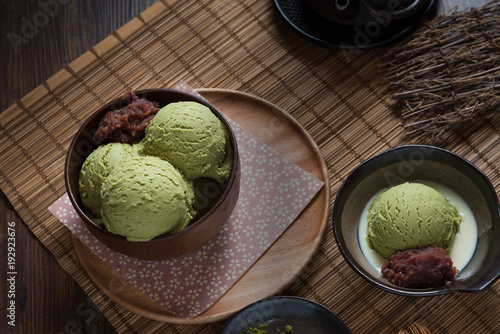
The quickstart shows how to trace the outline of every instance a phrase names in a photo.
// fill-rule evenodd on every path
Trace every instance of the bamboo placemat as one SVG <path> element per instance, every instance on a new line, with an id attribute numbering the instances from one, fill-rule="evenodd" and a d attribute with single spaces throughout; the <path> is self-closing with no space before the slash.
<path id="1" fill-rule="evenodd" d="M 233 89 L 253 94 L 269 101 L 286 110 L 306 128 L 318 144 L 329 169 L 332 199 L 347 176 L 359 163 L 376 154 L 408 142 L 403 136 L 399 118 L 390 111 L 391 101 L 386 92 L 388 85 L 378 72 L 379 56 L 385 53 L 385 48 L 355 54 L 328 50 L 305 41 L 290 30 L 270 1 L 247 0 L 233 1 L 194 1 L 164 0 L 157 3 L 63 69 L 0 115 L 0 186 L 20 216 L 30 229 L 53 254 L 62 267 L 79 283 L 119 332 L 216 333 L 223 323 L 189 326 L 160 323 L 134 314 L 113 302 L 96 288 L 82 269 L 73 251 L 68 230 L 46 209 L 64 193 L 63 167 L 66 151 L 75 132 L 89 114 L 109 100 L 122 95 L 126 90 L 157 87 L 173 87 L 181 78 L 195 88 L 208 87 Z M 356 275 L 343 259 L 337 248 L 329 222 L 328 231 L 317 253 L 296 282 L 286 289 L 283 294 L 302 296 L 323 304 L 334 312 L 356 333 L 393 333 L 413 322 L 425 325 L 434 333 L 500 333 L 500 284 L 496 284 L 481 294 L 458 294 L 416 299 L 390 294 L 372 286 Z M 482 120 L 459 137 L 455 136 L 445 147 L 473 162 L 487 174 L 495 187 L 499 191 L 500 136 L 498 120 Z"/>

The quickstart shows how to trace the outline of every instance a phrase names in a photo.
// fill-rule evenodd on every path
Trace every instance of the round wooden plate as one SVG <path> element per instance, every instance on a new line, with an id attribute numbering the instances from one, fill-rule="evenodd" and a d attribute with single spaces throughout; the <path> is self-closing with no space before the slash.
<path id="1" fill-rule="evenodd" d="M 125 280 L 72 235 L 72 239 L 75 251 L 82 265 L 95 285 L 118 304 L 133 312 L 148 318 L 164 322 L 180 324 L 198 324 L 219 321 L 227 318 L 253 302 L 275 295 L 294 281 L 314 254 L 324 233 L 329 215 L 330 192 L 327 168 L 318 148 L 314 141 L 302 126 L 288 114 L 274 105 L 264 100 L 248 94 L 230 90 L 216 89 L 198 89 L 200 94 L 231 119 L 286 158 L 306 170 L 325 183 L 323 187 L 293 223 L 238 281 L 215 303 L 203 313 L 191 319 L 184 319 L 172 315 Z"/>

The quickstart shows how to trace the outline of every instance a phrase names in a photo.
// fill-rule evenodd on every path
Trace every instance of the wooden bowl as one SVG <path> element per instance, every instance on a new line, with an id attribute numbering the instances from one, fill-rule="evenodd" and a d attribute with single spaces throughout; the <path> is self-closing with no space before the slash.
<path id="1" fill-rule="evenodd" d="M 358 274 L 372 284 L 384 290 L 401 295 L 414 296 L 430 296 L 461 291 L 470 292 L 479 292 L 484 290 L 500 277 L 500 221 L 498 199 L 494 188 L 486 176 L 475 166 L 465 159 L 449 151 L 431 146 L 417 145 L 409 145 L 395 148 L 378 155 L 362 163 L 350 174 L 341 187 L 337 195 L 333 211 L 333 225 L 335 237 L 339 248 L 346 261 Z M 456 192 L 470 207 L 477 223 L 477 244 L 471 259 L 450 284 L 438 288 L 428 289 L 412 289 L 399 287 L 386 280 L 366 259 L 359 245 L 358 230 L 361 214 L 369 200 L 379 191 L 393 185 L 418 180 L 424 180 L 436 182 Z"/>
<path id="2" fill-rule="evenodd" d="M 233 164 L 229 180 L 221 184 L 214 181 L 214 185 L 220 187 L 220 196 L 212 206 L 196 217 L 184 230 L 171 234 L 165 234 L 148 241 L 131 241 L 122 236 L 110 232 L 94 222 L 87 214 L 80 197 L 78 182 L 81 167 L 85 159 L 97 146 L 92 137 L 98 126 L 100 120 L 108 111 L 123 107 L 129 103 L 124 98 L 119 98 L 105 105 L 88 118 L 76 134 L 69 148 L 65 164 L 65 181 L 67 193 L 74 208 L 92 234 L 112 250 L 137 258 L 147 260 L 162 260 L 191 252 L 204 245 L 215 236 L 231 215 L 238 199 L 240 187 L 240 168 L 239 155 L 235 135 L 224 115 L 204 99 L 189 93 L 172 89 L 147 89 L 134 92 L 138 97 L 158 102 L 161 108 L 171 102 L 188 101 L 194 101 L 206 105 L 221 120 L 228 130 L 234 155 Z"/>

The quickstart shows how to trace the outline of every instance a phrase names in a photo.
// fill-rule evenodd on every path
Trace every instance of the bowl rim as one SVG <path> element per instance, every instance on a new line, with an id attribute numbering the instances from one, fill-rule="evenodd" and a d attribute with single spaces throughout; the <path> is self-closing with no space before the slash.
<path id="1" fill-rule="evenodd" d="M 478 293 L 483 291 L 493 284 L 496 280 L 500 278 L 500 272 L 492 277 L 489 281 L 485 283 L 479 288 L 472 289 L 468 288 L 454 287 L 448 284 L 438 288 L 434 288 L 414 289 L 399 287 L 395 285 L 383 284 L 372 277 L 362 272 L 348 256 L 342 245 L 344 240 L 341 236 L 340 227 L 337 220 L 339 199 L 345 191 L 346 186 L 356 174 L 368 164 L 372 162 L 396 151 L 415 149 L 422 149 L 439 151 L 440 153 L 448 155 L 457 161 L 467 166 L 477 173 L 485 182 L 492 194 L 497 194 L 489 178 L 474 164 L 463 157 L 451 151 L 436 146 L 415 144 L 408 144 L 389 149 L 363 161 L 350 172 L 340 187 L 335 198 L 332 214 L 332 226 L 333 232 L 338 248 L 348 265 L 359 275 L 378 288 L 398 295 L 414 297 L 421 297 L 434 296 L 458 292 L 469 292 Z M 498 196 L 493 196 L 494 203 L 500 215 L 500 208 Z"/>
<path id="2" fill-rule="evenodd" d="M 351 333 L 351 330 L 339 316 L 329 308 L 316 301 L 300 296 L 276 295 L 252 302 L 241 309 L 228 319 L 218 334 L 226 334 L 229 330 L 233 331 L 239 324 L 235 323 L 238 319 L 255 308 L 262 307 L 262 305 L 266 307 L 274 306 L 277 303 L 291 303 L 303 305 L 303 309 L 307 307 L 315 308 L 327 315 L 330 323 L 335 323 L 335 328 L 330 328 L 330 330 L 335 329 L 343 333 Z M 272 318 L 274 314 L 270 314 Z"/>
<path id="3" fill-rule="evenodd" d="M 397 10 L 391 11 L 387 8 L 380 7 L 373 3 L 369 0 L 361 0 L 362 4 L 372 12 L 376 14 L 385 13 L 389 14 L 390 19 L 394 19 L 396 20 L 405 18 L 411 15 L 420 9 L 424 5 L 427 0 L 414 0 L 406 7 Z"/>
<path id="4" fill-rule="evenodd" d="M 74 135 L 70 145 L 66 154 L 64 174 L 65 186 L 69 199 L 78 215 L 83 219 L 84 223 L 90 224 L 93 228 L 108 236 L 132 243 L 158 243 L 175 238 L 186 233 L 200 225 L 218 208 L 219 208 L 229 195 L 230 190 L 236 181 L 239 165 L 239 153 L 237 145 L 236 136 L 225 115 L 221 112 L 212 104 L 202 97 L 182 90 L 169 88 L 149 88 L 151 89 L 132 90 L 132 92 L 138 96 L 154 92 L 157 93 L 173 93 L 190 97 L 191 99 L 208 107 L 223 123 L 227 129 L 232 143 L 233 155 L 233 163 L 229 179 L 227 180 L 227 184 L 223 192 L 215 204 L 202 216 L 195 221 L 190 222 L 188 226 L 181 230 L 174 233 L 165 233 L 147 241 L 141 241 L 129 240 L 124 236 L 110 232 L 105 228 L 99 225 L 92 220 L 79 205 L 72 190 L 70 189 L 69 168 L 71 157 L 71 153 L 74 149 L 77 139 L 81 134 L 89 123 L 93 121 L 101 113 L 105 114 L 104 111 L 113 107 L 122 105 L 125 101 L 123 96 L 114 99 L 99 108 L 87 117 L 85 121 Z"/>

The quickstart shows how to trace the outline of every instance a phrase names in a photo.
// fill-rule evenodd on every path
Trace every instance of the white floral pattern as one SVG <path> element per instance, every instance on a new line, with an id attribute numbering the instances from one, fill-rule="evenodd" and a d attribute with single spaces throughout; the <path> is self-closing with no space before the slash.
<path id="1" fill-rule="evenodd" d="M 232 216 L 227 224 L 211 242 L 200 249 L 189 254 L 165 261 L 143 261 L 112 251 L 91 235 L 72 207 L 67 195 L 63 196 L 48 209 L 96 254 L 137 288 L 172 314 L 187 319 L 199 315 L 216 302 L 286 229 L 321 188 L 324 183 L 284 158 L 243 129 L 234 122 L 230 121 L 237 138 L 238 145 L 241 152 L 241 186 L 239 199 Z"/>

